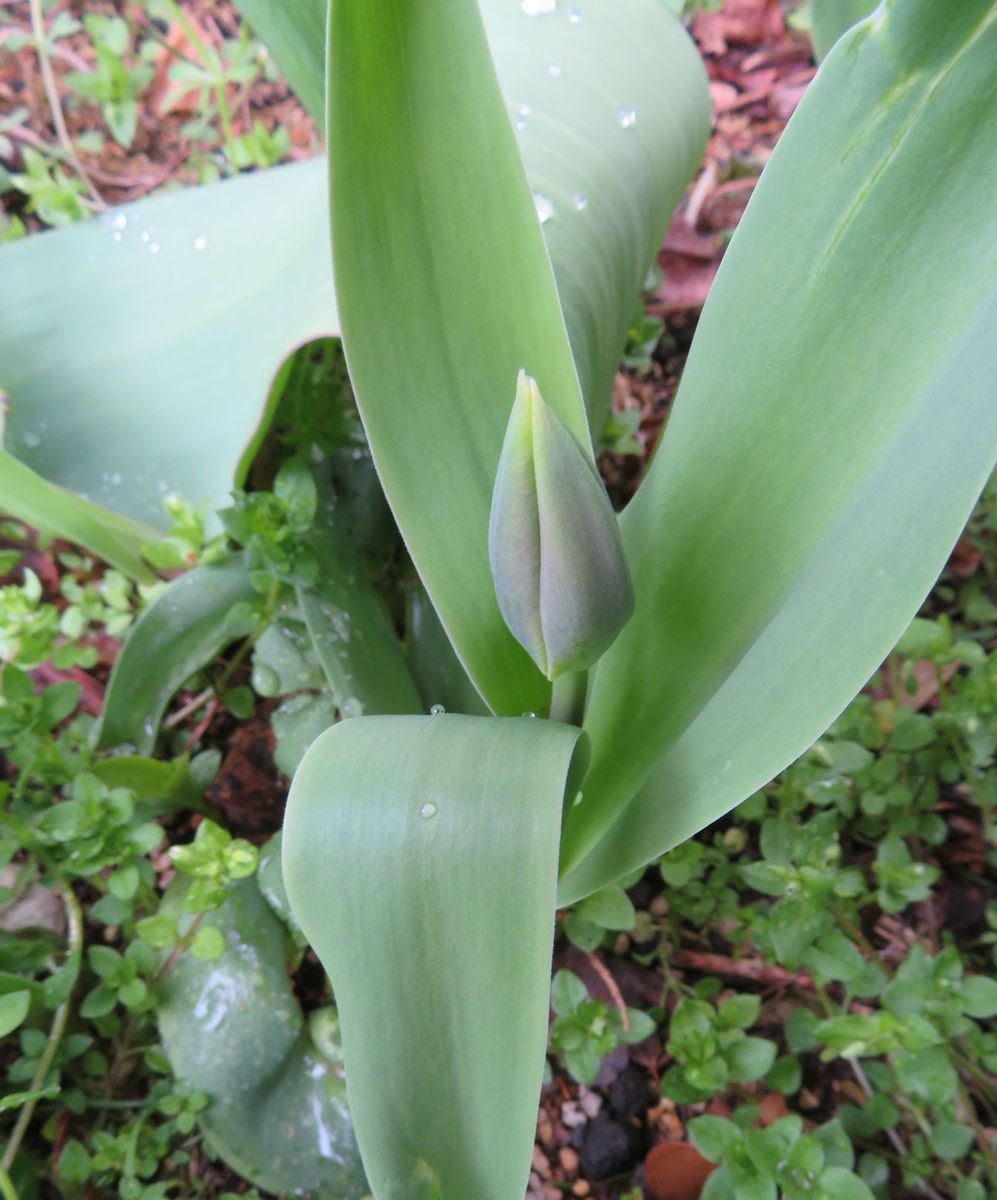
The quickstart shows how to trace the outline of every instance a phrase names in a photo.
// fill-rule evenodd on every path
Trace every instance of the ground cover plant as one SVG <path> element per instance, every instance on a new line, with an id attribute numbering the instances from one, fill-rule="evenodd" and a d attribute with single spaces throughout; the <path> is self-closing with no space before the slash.
<path id="1" fill-rule="evenodd" d="M 646 359 L 655 326 L 633 319 L 633 300 L 704 131 L 703 80 L 690 44 L 658 3 L 635 3 L 619 37 L 617 6 L 491 5 L 384 7 L 378 23 L 337 1 L 330 10 L 328 135 L 336 293 L 350 375 L 332 341 L 314 342 L 281 363 L 292 342 L 335 329 L 314 167 L 266 172 L 8 248 L 21 306 L 5 345 L 13 433 L 0 475 L 6 506 L 114 564 L 97 582 L 87 559 L 65 559 L 58 603 L 27 562 L 39 551 L 13 526 L 4 689 L 16 777 L 6 815 L 15 903 L 42 877 L 65 897 L 66 959 L 51 958 L 64 926 L 18 941 L 5 987 L 8 1032 L 23 1028 L 4 1186 L 28 1194 L 38 1165 L 24 1143 L 34 1115 L 52 1105 L 53 1177 L 62 1190 L 117 1187 L 121 1195 L 166 1194 L 191 1162 L 185 1138 L 199 1123 L 213 1152 L 263 1189 L 331 1195 L 520 1196 L 526 1186 L 547 1029 L 550 945 L 556 917 L 597 981 L 565 962 L 555 975 L 550 1050 L 585 1088 L 624 1047 L 663 1033 L 662 1101 L 689 1111 L 732 1097 L 688 1126 L 704 1195 L 865 1195 L 901 1185 L 967 1198 L 987 1190 L 991 983 L 933 928 L 893 968 L 862 932 L 870 916 L 930 902 L 951 796 L 991 817 L 993 611 L 980 585 L 911 626 L 879 697 L 865 696 L 773 787 L 757 791 L 814 740 L 886 657 L 954 544 L 994 461 L 989 355 L 976 335 L 987 315 L 978 160 L 992 153 L 993 123 L 964 124 L 995 25 L 988 4 L 953 20 L 898 0 L 835 48 L 768 166 L 712 291 L 662 447 L 618 526 L 592 464 L 618 356 Z M 254 721 L 261 699 L 271 715 L 277 767 L 294 780 L 283 846 L 234 838 L 204 795 L 220 759 L 199 745 L 214 721 Z M 293 15 L 248 2 L 245 8 L 311 104 L 322 94 L 321 5 Z M 642 1150 L 611 1082 L 606 1113 L 582 1090 L 584 1173 L 603 1178 Z M 749 951 L 805 996 L 780 1040 L 761 1036 L 761 996 L 722 993 L 724 970 Z M 861 1100 L 807 1121 L 776 1103 L 805 1092 L 800 1054 L 850 1069 Z M 667 916 L 708 922 L 728 944 L 693 986 L 677 976 Z M 142 1071 L 165 1075 L 107 1139 L 66 1139 L 74 1115 L 118 1106 L 142 1052 Z M 654 1000 L 628 1005 L 597 951 L 623 938 L 662 979 Z M 95 720 L 76 716 L 97 629 L 129 629 Z M 191 413 L 218 387 L 209 436 L 162 405 L 178 346 L 193 386 L 183 399 Z M 268 213 L 312 187 L 314 213 L 245 258 Z M 117 435 L 89 461 L 93 419 L 58 408 L 59 390 L 93 396 Z M 216 501 L 239 483 L 215 521 L 174 497 L 166 536 L 152 528 L 170 491 Z M 111 342 L 75 306 L 97 286 L 118 322 Z M 110 943 L 87 948 L 74 886 L 84 888 Z M 903 675 L 905 662 L 931 663 L 937 690 L 917 705 Z M 163 828 L 193 809 L 205 819 L 164 858 Z M 667 852 L 658 869 L 668 892 L 634 908 L 647 864 Z M 717 842 L 680 844 L 748 796 Z M 661 1154 L 644 1169 L 649 1194 L 678 1185 Z M 669 90 L 633 65 L 651 52 L 670 61 Z M 192 287 L 197 338 L 175 319 L 175 296 Z M 173 252 L 151 315 L 133 303 Z M 36 697 L 27 670 L 78 673 Z M 335 1011 L 307 954 L 306 936 L 333 978 Z M 841 866 L 843 837 L 874 848 L 873 858 Z M 98 281 L 97 252 L 125 250 L 111 280 Z M 226 79 L 214 91 L 221 135 L 231 137 Z M 56 1072 L 82 1055 L 79 1080 L 59 1093 Z M 926 183 L 922 162 L 940 155 L 948 169 Z M 150 388 L 151 410 L 134 412 L 135 383 Z M 30 1037 L 45 1005 L 53 1014 L 48 1036 Z M 919 282 L 945 260 L 945 290 Z M 565 159 L 584 128 L 593 153 Z M 986 500 L 969 535 L 993 523 Z M 74 1043 L 70 1020 L 94 1026 Z"/>

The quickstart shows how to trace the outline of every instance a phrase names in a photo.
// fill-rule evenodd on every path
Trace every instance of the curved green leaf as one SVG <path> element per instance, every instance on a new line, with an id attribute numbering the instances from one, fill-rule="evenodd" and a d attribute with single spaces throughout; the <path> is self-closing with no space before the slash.
<path id="1" fill-rule="evenodd" d="M 608 841 L 561 893 L 568 899 L 644 863 L 710 821 L 774 775 L 811 743 L 869 677 L 901 634 L 937 575 L 992 466 L 997 439 L 992 328 L 997 309 L 997 211 L 991 202 L 990 176 L 997 157 L 997 94 L 989 85 L 997 43 L 997 5 L 981 0 L 948 10 L 920 0 L 898 1 L 841 39 L 779 142 L 725 259 L 703 315 L 664 442 L 622 525 L 638 598 L 634 618 L 597 669 L 585 725 L 593 740 L 593 771 L 566 826 L 564 868 L 573 869 L 616 821 Z M 659 762 L 646 791 L 625 807 Z"/>
<path id="2" fill-rule="evenodd" d="M 711 125 L 706 73 L 697 50 L 682 26 L 659 0 L 590 0 L 576 5 L 560 0 L 550 15 L 528 16 L 522 5 L 504 0 L 482 0 L 481 9 L 501 88 L 513 120 L 525 169 L 537 202 L 593 435 L 599 435 L 611 402 L 612 384 L 650 265 L 655 259 L 672 213 L 699 162 Z"/>
<path id="3" fill-rule="evenodd" d="M 583 20 L 573 23 L 564 9 L 551 26 L 510 6 L 488 8 L 496 62 L 509 64 L 509 95 L 528 146 L 550 172 L 539 177 L 551 193 L 530 197 L 475 5 L 380 0 L 377 11 L 334 0 L 330 12 L 330 161 L 336 280 L 351 376 L 382 482 L 410 552 L 462 662 L 489 704 L 502 714 L 546 707 L 548 688 L 502 621 L 488 574 L 487 534 L 491 487 L 509 414 L 511 389 L 520 367 L 535 375 L 549 404 L 584 445 L 587 433 L 562 317 L 534 208 L 569 252 L 589 247 L 577 264 L 565 264 L 590 286 L 568 288 L 578 296 L 576 343 L 586 347 L 596 328 L 616 335 L 615 362 L 661 215 L 647 212 L 649 197 L 671 194 L 685 176 L 702 127 L 694 119 L 701 75 L 686 62 L 684 35 L 661 8 L 649 0 L 633 5 L 635 35 L 671 52 L 694 99 L 673 107 L 657 93 L 643 109 L 635 105 L 635 64 L 613 63 L 606 87 L 606 50 L 625 15 L 591 6 Z M 607 180 L 611 166 L 654 181 L 617 212 Z M 584 358 L 597 409 L 610 383 L 595 370 L 601 343 L 596 339 L 595 358 Z M 663 147 L 666 166 L 648 172 L 649 146 Z M 447 453 L 446 471 L 426 470 L 443 446 Z M 392 328 L 394 353 L 385 354 L 380 329 Z M 597 63 L 600 88 L 591 90 Z"/>
<path id="4" fill-rule="evenodd" d="M 262 897 L 254 879 L 235 884 L 225 902 L 204 920 L 222 933 L 226 946 L 220 957 L 205 961 L 185 952 L 169 967 L 157 992 L 157 1014 L 167 1055 L 177 1078 L 209 1099 L 200 1121 L 211 1147 L 234 1169 L 253 1184 L 276 1195 L 306 1195 L 315 1200 L 360 1200 L 368 1194 L 347 1108 L 341 1070 L 335 1056 L 324 1053 L 311 1034 L 324 1014 L 315 1012 L 307 1029 L 288 977 L 288 963 L 294 948 L 286 931 Z M 182 934 L 194 919 L 185 909 L 186 880 L 179 880 L 167 892 L 159 913 L 175 920 Z"/>
<path id="5" fill-rule="evenodd" d="M 563 10 L 553 25 L 510 8 L 489 8 L 495 60 L 511 65 L 508 95 L 521 114 L 525 146 L 535 139 L 539 158 L 563 191 L 531 200 L 474 4 L 380 2 L 379 14 L 334 0 L 330 12 L 330 133 L 335 270 L 351 376 L 383 485 L 411 554 L 461 660 L 492 708 L 503 713 L 546 707 L 547 687 L 501 620 L 488 574 L 486 548 L 491 486 L 508 418 L 510 389 L 520 367 L 535 375 L 547 400 L 581 442 L 587 439 L 564 327 L 534 211 L 564 226 L 566 248 L 593 238 L 609 166 L 628 159 L 646 173 L 647 148 L 666 125 L 670 150 L 677 122 L 683 154 L 666 156 L 670 182 L 683 179 L 699 140 L 694 99 L 677 114 L 659 98 L 644 111 L 634 104 L 635 64 L 609 75 L 610 97 L 604 89 L 605 54 L 624 14 L 593 7 L 576 23 Z M 576 344 L 587 347 L 591 331 L 607 327 L 622 340 L 656 223 L 638 204 L 601 212 L 607 237 L 591 241 L 586 282 L 593 286 L 577 317 Z M 668 14 L 649 1 L 634 6 L 634 26 L 644 40 L 679 46 Z M 701 78 L 678 50 L 674 57 L 694 97 Z M 630 278 L 629 288 L 606 282 L 606 260 Z M 448 449 L 445 473 L 425 470 L 443 445 Z M 385 356 L 379 331 L 388 322 L 397 352 Z M 585 374 L 593 388 L 609 386 L 594 370 Z M 598 62 L 600 90 L 585 95 Z M 566 169 L 570 155 L 590 168 Z M 589 141 L 598 148 L 587 157 L 578 149 Z M 635 190 L 641 200 L 658 190 Z"/>
<path id="6" fill-rule="evenodd" d="M 0 386 L 11 394 L 6 447 L 39 474 L 116 512 L 160 525 L 165 521 L 162 496 L 173 491 L 194 503 L 222 507 L 248 448 L 267 416 L 267 390 L 287 354 L 304 340 L 338 331 L 331 276 L 323 164 L 317 161 L 145 200 L 84 224 L 14 242 L 0 249 L 6 300 L 0 343 Z"/>
<path id="7" fill-rule="evenodd" d="M 232 608 L 255 598 L 242 557 L 235 557 L 222 564 L 198 567 L 172 581 L 138 618 L 117 658 L 106 691 L 103 710 L 95 735 L 99 749 L 131 744 L 141 756 L 151 754 L 161 718 L 173 694 L 195 672 L 207 664 L 239 631 L 233 632 L 229 623 Z"/>
<path id="8" fill-rule="evenodd" d="M 400 0 L 378 0 L 361 8 L 348 0 L 332 0 L 329 21 L 329 105 L 330 187 L 333 235 L 339 247 L 334 266 L 344 343 L 355 393 L 382 484 L 410 553 L 463 662 L 490 705 L 504 714 L 545 705 L 546 684 L 500 618 L 488 570 L 487 532 L 491 487 L 518 370 L 525 365 L 537 377 L 549 403 L 580 441 L 588 443 L 583 405 L 546 250 L 475 2 L 428 0 L 417 7 Z M 426 471 L 443 446 L 447 455 L 446 471 Z M 384 353 L 383 326 L 392 329 L 393 353 Z"/>
<path id="9" fill-rule="evenodd" d="M 351 700 L 351 714 L 418 714 L 424 710 L 396 632 L 380 597 L 357 554 L 333 528 L 325 529 L 313 540 L 319 564 L 319 579 L 314 587 L 297 587 L 298 603 L 330 689 L 340 706 Z"/>
<path id="10" fill-rule="evenodd" d="M 487 709 L 457 658 L 425 590 L 418 583 L 412 587 L 407 598 L 406 625 L 406 651 L 412 673 L 427 711 L 440 705 L 446 712 L 479 716 L 487 715 Z"/>
<path id="11" fill-rule="evenodd" d="M 281 70 L 320 131 L 324 129 L 325 117 L 324 56 L 327 0 L 296 0 L 292 5 L 283 0 L 236 0 L 236 5 L 266 45 Z"/>
<path id="12" fill-rule="evenodd" d="M 516 129 L 523 162 L 545 216 L 544 231 L 593 431 L 599 432 L 611 398 L 611 384 L 648 266 L 657 252 L 669 218 L 699 160 L 710 127 L 705 73 L 695 47 L 659 0 L 591 0 L 577 7 L 560 0 L 549 13 L 530 14 L 511 0 L 479 0 L 500 86 Z M 274 0 L 236 0 L 238 6 L 273 53 L 294 88 L 315 117 L 314 97 L 322 95 L 325 71 L 323 30 L 328 0 L 300 0 L 291 8 Z"/>
<path id="13" fill-rule="evenodd" d="M 12 452 L 46 477 L 122 513 L 162 523 L 162 493 L 172 491 L 217 508 L 246 467 L 255 436 L 269 416 L 266 392 L 278 366 L 291 347 L 338 326 L 328 273 L 325 168 L 316 161 L 136 203 L 99 221 L 2 247 L 8 318 L 0 331 L 0 385 L 12 392 Z M 550 204 L 546 233 L 593 426 L 600 427 L 619 353 L 648 263 L 706 136 L 708 111 L 702 66 L 686 35 L 655 0 L 590 0 L 577 23 L 561 3 L 554 17 L 530 18 L 507 0 L 484 0 L 484 12 L 504 93 L 520 132 L 520 148 L 534 187 Z M 313 111 L 323 90 L 324 0 L 304 0 L 292 6 L 245 0 L 242 6 Z M 637 114 L 628 129 L 621 126 L 619 112 Z M 552 61 L 563 67 L 559 78 L 548 73 Z"/>
<path id="14" fill-rule="evenodd" d="M 46 480 L 5 451 L 0 450 L 0 511 L 15 514 L 22 520 L 52 536 L 60 537 L 82 546 L 139 583 L 152 584 L 157 578 L 140 554 L 142 545 L 156 540 L 159 536 L 156 530 L 82 499 Z"/>
<path id="15" fill-rule="evenodd" d="M 813 42 L 816 55 L 820 59 L 824 58 L 842 34 L 873 11 L 877 6 L 880 0 L 810 0 L 810 10 Z"/>
<path id="16" fill-rule="evenodd" d="M 308 752 L 293 781 L 283 834 L 284 879 L 297 919 L 330 975 L 342 1021 L 350 1108 L 373 1192 L 384 1200 L 472 1197 L 488 1200 L 522 1200 L 527 1181 L 545 1048 L 558 836 L 567 777 L 580 730 L 541 720 L 441 716 L 360 718 L 343 722 L 321 736 Z"/>

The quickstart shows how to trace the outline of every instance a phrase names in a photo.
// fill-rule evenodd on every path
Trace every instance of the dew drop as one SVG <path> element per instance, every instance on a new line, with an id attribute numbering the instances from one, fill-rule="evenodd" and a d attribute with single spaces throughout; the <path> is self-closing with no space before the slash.
<path id="1" fill-rule="evenodd" d="M 514 122 L 514 127 L 517 132 L 523 132 L 526 127 L 526 123 L 524 119 L 519 119 Z"/>
<path id="2" fill-rule="evenodd" d="M 150 254 L 158 254 L 160 249 L 159 244 L 155 242 L 151 242 L 149 246 L 149 250 Z"/>
<path id="3" fill-rule="evenodd" d="M 580 212 L 585 210 L 588 205 L 588 201 L 587 197 L 579 193 L 572 196 L 572 205 L 575 211 Z"/>
<path id="4" fill-rule="evenodd" d="M 25 431 L 22 437 L 22 442 L 25 447 L 32 449 L 38 448 L 41 444 L 42 440 L 38 434 L 32 431 Z"/>
<path id="5" fill-rule="evenodd" d="M 577 24 L 581 22 L 582 18 L 582 12 L 576 7 L 572 6 L 568 11 L 568 19 L 570 24 Z"/>
<path id="6" fill-rule="evenodd" d="M 117 213 L 111 220 L 111 227 L 117 230 L 123 230 L 127 227 L 128 219 L 124 213 Z"/>
<path id="7" fill-rule="evenodd" d="M 122 242 L 122 234 L 119 232 L 114 232 L 112 235 L 113 240 L 116 242 Z"/>
<path id="8" fill-rule="evenodd" d="M 520 115 L 524 117 L 528 117 L 532 113 L 532 109 L 530 105 L 526 104 L 522 104 L 519 108 Z"/>
<path id="9" fill-rule="evenodd" d="M 562 74 L 562 68 L 560 64 L 556 62 L 550 62 L 547 67 L 547 73 L 552 78 L 559 78 Z"/>
<path id="10" fill-rule="evenodd" d="M 522 0 L 521 8 L 524 13 L 529 16 L 533 16 L 550 15 L 556 10 L 556 0 Z"/>
<path id="11" fill-rule="evenodd" d="M 147 231 L 143 231 L 140 236 L 140 240 L 144 243 L 148 243 L 151 239 L 151 234 Z"/>
<path id="12" fill-rule="evenodd" d="M 193 246 L 194 250 L 199 252 L 205 250 L 208 244 L 208 238 L 204 235 L 196 235 L 193 240 Z"/>
<path id="13" fill-rule="evenodd" d="M 446 711 L 445 707 L 441 704 L 433 704 L 430 709 L 430 715 L 434 717 L 445 715 Z"/>
<path id="14" fill-rule="evenodd" d="M 637 112 L 635 108 L 619 107 L 617 111 L 618 120 L 621 126 L 627 129 L 631 128 L 635 125 L 637 118 Z"/>
<path id="15" fill-rule="evenodd" d="M 550 198 L 542 193 L 534 191 L 533 195 L 536 211 L 541 224 L 545 224 L 553 218 L 555 214 L 554 205 Z"/>
<path id="16" fill-rule="evenodd" d="M 522 718 L 527 719 L 536 719 L 536 712 L 527 710 L 521 714 Z"/>
<path id="17" fill-rule="evenodd" d="M 420 806 L 419 813 L 420 817 L 427 820 L 432 818 L 438 813 L 437 805 L 431 801 L 426 801 Z"/>

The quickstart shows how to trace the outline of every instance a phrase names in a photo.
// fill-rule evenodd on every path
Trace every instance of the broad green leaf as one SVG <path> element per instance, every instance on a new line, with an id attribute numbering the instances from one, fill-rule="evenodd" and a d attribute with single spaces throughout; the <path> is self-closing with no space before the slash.
<path id="1" fill-rule="evenodd" d="M 416 7 L 399 0 L 379 0 L 362 8 L 348 0 L 332 0 L 329 19 L 329 135 L 332 229 L 338 247 L 334 269 L 350 376 L 381 480 L 409 551 L 464 664 L 491 707 L 504 714 L 545 706 L 547 686 L 502 622 L 488 570 L 487 533 L 491 489 L 518 372 L 524 366 L 537 378 L 549 404 L 581 442 L 589 444 L 582 400 L 547 253 L 476 5 L 429 0 Z M 392 354 L 384 353 L 383 327 L 392 329 Z M 440 453 L 446 455 L 446 470 L 426 470 Z"/>
<path id="2" fill-rule="evenodd" d="M 0 330 L 0 385 L 12 393 L 11 451 L 47 478 L 123 513 L 163 523 L 162 494 L 175 491 L 188 500 L 218 508 L 244 472 L 269 411 L 267 390 L 281 361 L 294 346 L 338 327 L 327 267 L 326 169 L 316 162 L 135 203 L 105 219 L 1 248 L 9 318 Z M 612 377 L 641 281 L 706 136 L 708 107 L 702 66 L 686 35 L 655 0 L 590 0 L 579 23 L 560 4 L 555 18 L 530 18 L 507 0 L 485 0 L 484 11 L 501 80 L 533 185 L 552 207 L 545 229 L 594 427 L 602 425 Z M 305 0 L 292 6 L 245 0 L 242 6 L 313 111 L 323 91 L 325 0 Z M 563 68 L 553 88 L 552 60 Z M 636 118 L 624 131 L 619 112 Z"/>
<path id="3" fill-rule="evenodd" d="M 236 6 L 266 45 L 281 70 L 320 131 L 325 123 L 324 56 L 327 0 L 296 0 L 292 5 L 283 0 L 236 0 Z"/>
<path id="4" fill-rule="evenodd" d="M 14 514 L 35 528 L 82 546 L 139 583 L 153 583 L 157 578 L 141 555 L 141 547 L 159 537 L 156 530 L 87 501 L 46 480 L 5 451 L 0 450 L 0 511 Z"/>
<path id="5" fill-rule="evenodd" d="M 382 1200 L 472 1196 L 484 1200 L 521 1200 L 526 1186 L 546 1040 L 558 836 L 568 772 L 580 733 L 576 728 L 540 720 L 449 716 L 373 717 L 344 721 L 321 736 L 308 752 L 293 781 L 283 834 L 284 878 L 295 915 L 330 976 L 341 1016 L 350 1108 L 372 1190 Z"/>
<path id="6" fill-rule="evenodd" d="M 314 540 L 319 561 L 320 577 L 316 586 L 297 588 L 298 603 L 330 689 L 341 708 L 349 699 L 351 714 L 422 713 L 423 707 L 400 643 L 380 596 L 368 577 L 358 556 L 334 528 L 322 530 Z"/>
<path id="7" fill-rule="evenodd" d="M 709 132 L 710 108 L 705 71 L 696 47 L 662 0 L 590 0 L 576 5 L 560 0 L 549 15 L 528 16 L 522 4 L 503 0 L 482 0 L 481 8 L 496 69 L 543 226 L 593 434 L 599 436 L 611 402 L 612 384 L 648 271 L 659 250 L 670 216 L 697 166 Z"/>
<path id="8" fill-rule="evenodd" d="M 232 609 L 255 598 L 242 557 L 234 557 L 223 564 L 198 567 L 172 581 L 137 619 L 113 667 L 96 736 L 96 745 L 104 749 L 130 743 L 140 755 L 149 755 L 153 750 L 159 724 L 168 703 L 180 686 L 196 671 L 205 666 L 236 634 L 230 624 Z"/>
<path id="9" fill-rule="evenodd" d="M 616 336 L 614 364 L 652 248 L 645 239 L 661 221 L 644 208 L 651 196 L 662 198 L 660 173 L 645 175 L 649 146 L 668 149 L 661 169 L 675 186 L 698 147 L 699 68 L 687 64 L 684 34 L 654 0 L 633 5 L 633 47 L 646 41 L 672 52 L 694 99 L 673 106 L 652 88 L 645 109 L 634 95 L 640 64 L 604 61 L 624 19 L 618 7 L 592 5 L 581 22 L 572 22 L 566 9 L 549 18 L 528 16 L 517 6 L 490 7 L 489 31 L 496 62 L 510 64 L 506 88 L 527 147 L 536 137 L 536 153 L 550 174 L 538 170 L 532 197 L 475 3 L 378 1 L 374 6 L 332 0 L 329 37 L 331 199 L 337 293 L 352 380 L 381 480 L 410 553 L 462 662 L 493 710 L 507 714 L 546 707 L 549 688 L 502 622 L 488 573 L 487 536 L 491 489 L 520 367 L 534 375 L 547 402 L 583 445 L 589 445 L 583 405 L 537 212 L 554 235 L 562 225 L 565 249 L 590 242 L 586 263 L 565 264 L 568 278 L 576 270 L 592 293 L 575 323 L 579 347 L 604 323 Z M 618 212 L 602 206 L 606 176 L 632 168 L 642 183 Z M 585 358 L 585 376 L 600 403 L 609 386 Z M 563 163 L 574 156 L 589 169 L 567 170 Z M 384 353 L 384 328 L 391 329 L 392 353 Z M 445 469 L 427 469 L 445 456 Z"/>
<path id="10" fill-rule="evenodd" d="M 560 1 L 549 10 L 532 15 L 513 0 L 481 0 L 480 7 L 501 89 L 516 130 L 526 172 L 545 217 L 544 230 L 593 430 L 598 433 L 609 404 L 612 381 L 641 286 L 684 185 L 696 166 L 710 126 L 705 74 L 698 53 L 678 22 L 662 11 L 662 0 L 592 0 L 581 6 Z M 294 88 L 315 117 L 314 97 L 322 95 L 325 71 L 323 30 L 328 0 L 300 0 L 292 7 L 269 0 L 236 0 L 238 6 L 273 53 Z M 683 0 L 665 0 L 672 13 L 680 12 Z"/>
<path id="11" fill-rule="evenodd" d="M 316 161 L 200 188 L 174 192 L 125 207 L 96 220 L 0 247 L 6 307 L 0 335 L 0 387 L 10 393 L 6 448 L 41 475 L 116 512 L 156 524 L 164 524 L 163 496 L 174 491 L 193 503 L 221 507 L 267 419 L 267 392 L 285 357 L 297 344 L 338 330 L 330 270 L 323 164 Z M 0 487 L 5 496 L 17 482 L 0 462 Z"/>
<path id="12" fill-rule="evenodd" d="M 817 57 L 823 60 L 840 36 L 855 24 L 867 16 L 877 7 L 879 0 L 810 0 L 810 9 L 812 36 Z"/>
<path id="13" fill-rule="evenodd" d="M 993 465 L 997 435 L 992 328 L 997 309 L 993 248 L 997 243 L 997 211 L 990 201 L 990 178 L 997 153 L 997 94 L 989 85 L 997 42 L 997 7 L 985 0 L 950 9 L 917 0 L 898 1 L 845 36 L 828 59 L 780 141 L 737 232 L 707 303 L 662 447 L 622 523 L 637 596 L 635 616 L 598 667 L 585 724 L 593 742 L 593 770 L 566 825 L 562 901 L 585 894 L 664 852 L 759 788 L 811 744 L 884 659 L 937 576 Z"/>
<path id="14" fill-rule="evenodd" d="M 407 598 L 406 627 L 406 649 L 411 671 L 418 687 L 426 711 L 440 705 L 446 712 L 470 715 L 486 715 L 487 709 L 457 658 L 425 590 L 419 585 L 414 585 Z"/>
<path id="15" fill-rule="evenodd" d="M 157 1014 L 167 1056 L 178 1079 L 191 1090 L 204 1093 L 209 1100 L 199 1119 L 212 1149 L 242 1177 L 273 1194 L 306 1194 L 317 1200 L 360 1200 L 368 1194 L 347 1108 L 339 1063 L 325 1054 L 314 1036 L 321 1012 L 306 1024 L 286 971 L 294 949 L 287 931 L 262 898 L 254 878 L 234 884 L 226 901 L 209 915 L 209 923 L 225 938 L 222 955 L 204 961 L 185 952 L 169 967 L 157 992 Z M 160 911 L 185 933 L 193 919 L 184 904 L 188 881 L 178 881 L 167 892 Z"/>

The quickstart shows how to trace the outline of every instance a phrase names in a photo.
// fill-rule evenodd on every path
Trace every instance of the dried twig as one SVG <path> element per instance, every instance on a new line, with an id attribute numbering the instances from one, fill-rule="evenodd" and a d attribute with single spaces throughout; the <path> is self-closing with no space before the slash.
<path id="1" fill-rule="evenodd" d="M 592 953 L 588 953 L 587 958 L 590 964 L 600 977 L 607 988 L 614 1003 L 620 1014 L 623 1031 L 629 1031 L 629 1019 L 625 1002 L 614 978 L 602 962 Z"/>
<path id="2" fill-rule="evenodd" d="M 777 988 L 794 987 L 805 990 L 813 990 L 813 983 L 807 972 L 791 972 L 779 967 L 771 966 L 754 959 L 733 959 L 723 955 L 693 950 L 678 949 L 669 954 L 670 965 L 680 968 L 694 970 L 707 974 L 753 982 L 764 986 Z"/>
<path id="3" fill-rule="evenodd" d="M 104 209 L 106 205 L 80 161 L 64 119 L 55 76 L 45 42 L 45 31 L 41 0 L 29 0 L 32 33 L 35 41 L 41 75 L 53 125 L 66 158 L 87 188 L 96 207 Z"/>

